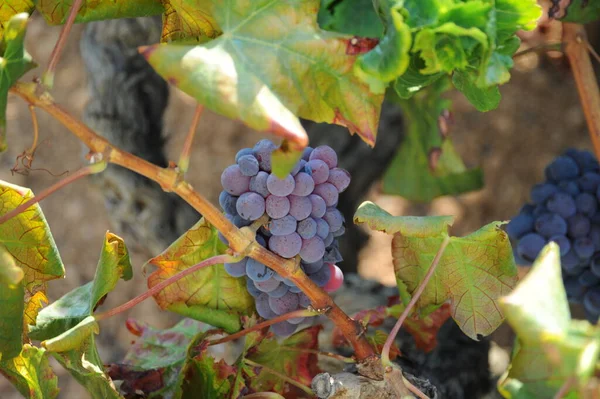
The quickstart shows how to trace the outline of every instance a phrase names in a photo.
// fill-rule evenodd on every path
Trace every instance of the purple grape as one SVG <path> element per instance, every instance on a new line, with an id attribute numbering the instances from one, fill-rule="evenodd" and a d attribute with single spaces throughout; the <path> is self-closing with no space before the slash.
<path id="1" fill-rule="evenodd" d="M 279 298 L 283 297 L 289 290 L 289 287 L 285 284 L 279 284 L 279 286 L 275 289 L 274 290 L 269 292 L 268 294 L 270 297 Z"/>
<path id="2" fill-rule="evenodd" d="M 594 172 L 600 170 L 599 164 L 594 155 L 590 152 L 586 150 L 578 150 L 573 148 L 568 150 L 564 153 L 571 157 L 577 164 L 582 172 Z"/>
<path id="3" fill-rule="evenodd" d="M 323 240 L 317 236 L 307 240 L 303 240 L 300 252 L 299 252 L 301 259 L 308 263 L 312 263 L 317 261 L 323 257 L 325 253 L 325 246 Z"/>
<path id="4" fill-rule="evenodd" d="M 314 219 L 309 217 L 299 222 L 296 230 L 299 235 L 304 239 L 309 239 L 315 236 L 317 231 L 317 223 Z"/>
<path id="5" fill-rule="evenodd" d="M 543 204 L 549 197 L 558 192 L 558 188 L 554 184 L 548 183 L 543 183 L 539 184 L 535 184 L 531 190 L 531 197 L 532 201 L 536 204 Z"/>
<path id="6" fill-rule="evenodd" d="M 566 275 L 574 276 L 578 275 L 582 272 L 585 267 L 582 263 L 580 259 L 572 248 L 566 255 L 561 257 L 561 263 L 562 269 Z"/>
<path id="7" fill-rule="evenodd" d="M 534 212 L 535 206 L 532 204 L 526 204 L 522 206 L 519 212 L 520 213 L 531 215 L 533 215 L 533 210 Z"/>
<path id="8" fill-rule="evenodd" d="M 300 324 L 305 321 L 306 318 L 304 317 L 299 317 L 295 318 L 292 318 L 287 320 L 287 322 L 291 324 L 296 325 Z"/>
<path id="9" fill-rule="evenodd" d="M 295 177 L 300 171 L 303 171 L 306 164 L 306 161 L 302 159 L 301 160 L 297 162 L 290 173 L 291 175 Z"/>
<path id="10" fill-rule="evenodd" d="M 311 302 L 309 298 L 303 293 L 299 293 L 301 294 L 298 294 L 299 302 L 299 306 L 301 306 L 303 308 L 309 308 L 307 307 L 311 306 Z"/>
<path id="11" fill-rule="evenodd" d="M 250 294 L 252 296 L 255 298 L 256 298 L 263 293 L 262 292 L 256 288 L 252 279 L 248 278 L 246 280 L 246 284 L 247 290 Z"/>
<path id="12" fill-rule="evenodd" d="M 276 219 L 282 218 L 288 214 L 290 209 L 290 203 L 287 197 L 281 197 L 273 195 L 269 195 L 266 199 L 265 209 L 267 213 L 271 218 Z"/>
<path id="13" fill-rule="evenodd" d="M 254 154 L 259 163 L 260 169 L 267 172 L 271 172 L 271 162 L 272 152 L 277 148 L 275 144 L 269 140 L 263 139 L 256 144 L 253 149 Z"/>
<path id="14" fill-rule="evenodd" d="M 600 251 L 600 226 L 593 224 L 590 229 L 588 236 L 592 241 L 594 245 L 594 251 L 596 252 Z"/>
<path id="15" fill-rule="evenodd" d="M 301 159 L 307 162 L 308 162 L 311 154 L 313 150 L 313 148 L 309 146 L 307 146 L 303 151 L 302 157 Z"/>
<path id="16" fill-rule="evenodd" d="M 329 247 L 333 242 L 335 238 L 334 237 L 332 233 L 330 232 L 324 240 L 323 239 L 325 247 Z"/>
<path id="17" fill-rule="evenodd" d="M 567 156 L 559 156 L 549 165 L 546 168 L 545 172 L 547 177 L 552 180 L 557 181 L 566 180 L 574 178 L 578 176 L 580 171 L 579 167 L 575 161 L 571 157 Z"/>
<path id="18" fill-rule="evenodd" d="M 299 172 L 301 173 L 296 174 L 294 178 L 295 183 L 295 187 L 291 194 L 298 196 L 302 196 L 305 197 L 311 194 L 314 188 L 315 183 L 312 177 L 308 174 L 304 172 Z"/>
<path id="19" fill-rule="evenodd" d="M 239 215 L 236 214 L 231 220 L 234 225 L 239 228 L 247 226 L 251 224 L 251 221 L 243 218 Z"/>
<path id="20" fill-rule="evenodd" d="M 301 265 L 302 268 L 306 274 L 311 274 L 315 273 L 322 268 L 324 263 L 323 259 L 319 259 L 318 261 L 311 263 L 302 262 Z"/>
<path id="21" fill-rule="evenodd" d="M 312 209 L 312 205 L 310 199 L 307 197 L 298 196 L 294 195 L 289 196 L 290 207 L 289 214 L 294 217 L 298 221 L 304 220 L 311 215 Z"/>
<path id="22" fill-rule="evenodd" d="M 592 195 L 586 192 L 585 192 L 578 195 L 575 199 L 576 207 L 578 212 L 590 217 L 596 213 L 598 209 L 598 204 L 596 198 Z"/>
<path id="23" fill-rule="evenodd" d="M 253 149 L 249 148 L 244 148 L 240 150 L 239 150 L 236 155 L 235 158 L 235 162 L 237 163 L 239 159 L 243 156 L 248 155 L 252 155 L 254 158 L 254 153 Z"/>
<path id="24" fill-rule="evenodd" d="M 246 275 L 246 264 L 247 258 L 245 258 L 240 261 L 235 263 L 225 263 L 224 266 L 227 273 L 233 277 L 241 277 Z"/>
<path id="25" fill-rule="evenodd" d="M 590 271 L 595 275 L 600 278 L 600 254 L 596 254 L 592 259 L 590 265 Z"/>
<path id="26" fill-rule="evenodd" d="M 566 180 L 558 183 L 557 186 L 559 190 L 570 195 L 570 196 L 575 197 L 580 194 L 581 191 L 576 181 L 570 180 Z"/>
<path id="27" fill-rule="evenodd" d="M 595 194 L 597 190 L 600 185 L 600 174 L 592 172 L 586 172 L 578 179 L 578 183 L 582 191 L 590 193 Z"/>
<path id="28" fill-rule="evenodd" d="M 593 243 L 591 239 L 587 237 L 577 238 L 573 244 L 573 248 L 575 252 L 581 260 L 582 259 L 586 260 L 591 258 L 594 253 L 594 247 Z"/>
<path id="29" fill-rule="evenodd" d="M 233 195 L 238 196 L 248 191 L 249 187 L 250 177 L 243 175 L 238 165 L 236 164 L 228 167 L 224 170 L 221 176 L 221 183 L 225 191 Z"/>
<path id="30" fill-rule="evenodd" d="M 321 219 L 316 219 L 317 225 L 317 236 L 323 239 L 327 238 L 330 232 L 330 227 L 328 223 L 325 220 Z"/>
<path id="31" fill-rule="evenodd" d="M 329 246 L 331 247 L 326 248 L 325 255 L 324 254 L 323 259 L 326 263 L 330 263 L 335 264 L 342 261 L 344 259 L 343 258 L 339 249 L 333 246 Z"/>
<path id="32" fill-rule="evenodd" d="M 249 188 L 250 190 L 259 194 L 264 198 L 268 197 L 270 194 L 267 187 L 267 181 L 269 174 L 263 171 L 259 171 L 257 175 L 251 178 L 249 184 Z"/>
<path id="33" fill-rule="evenodd" d="M 600 282 L 600 277 L 596 276 L 591 270 L 585 270 L 578 276 L 578 280 L 579 284 L 583 287 L 588 288 L 598 285 Z"/>
<path id="34" fill-rule="evenodd" d="M 282 236 L 274 236 L 269 239 L 269 249 L 275 253 L 285 258 L 292 258 L 297 255 L 300 251 L 302 247 L 302 238 L 295 232 L 290 234 Z"/>
<path id="35" fill-rule="evenodd" d="M 291 194 L 295 187 L 295 183 L 293 175 L 288 174 L 285 178 L 281 179 L 274 174 L 270 174 L 267 180 L 267 188 L 271 194 L 284 197 Z"/>
<path id="36" fill-rule="evenodd" d="M 263 264 L 249 257 L 246 264 L 246 273 L 253 281 L 258 282 L 269 280 L 274 274 L 273 270 L 269 268 Z"/>
<path id="37" fill-rule="evenodd" d="M 265 210 L 265 202 L 264 198 L 260 195 L 256 193 L 252 192 L 247 192 L 242 194 L 237 201 L 236 206 L 237 211 L 242 218 L 253 221 L 258 219 L 264 214 Z"/>
<path id="38" fill-rule="evenodd" d="M 329 176 L 327 181 L 335 186 L 339 193 L 345 191 L 349 185 L 351 180 L 350 173 L 344 169 L 334 168 L 329 171 Z"/>
<path id="39" fill-rule="evenodd" d="M 590 230 L 591 224 L 589 218 L 581 214 L 576 214 L 567 220 L 568 228 L 568 233 L 571 238 L 578 238 L 586 236 Z"/>
<path id="40" fill-rule="evenodd" d="M 246 176 L 250 176 L 251 177 L 256 175 L 259 171 L 259 164 L 257 159 L 252 155 L 243 155 L 236 161 L 239 167 L 241 172 Z"/>
<path id="41" fill-rule="evenodd" d="M 569 239 L 564 235 L 556 235 L 549 238 L 549 242 L 551 241 L 557 243 L 555 244 L 559 245 L 560 251 L 560 255 L 563 256 L 567 254 L 571 248 L 571 243 Z"/>
<path id="42" fill-rule="evenodd" d="M 563 218 L 556 214 L 551 213 L 547 213 L 537 218 L 535 222 L 535 230 L 541 235 L 545 237 L 550 237 L 556 235 L 563 235 L 567 233 L 567 222 Z"/>
<path id="43" fill-rule="evenodd" d="M 339 230 L 343 226 L 344 218 L 340 211 L 335 208 L 328 208 L 326 213 L 323 218 L 329 225 L 332 232 Z"/>
<path id="44" fill-rule="evenodd" d="M 566 193 L 558 192 L 549 198 L 546 205 L 549 211 L 557 214 L 563 218 L 566 219 L 572 216 L 576 213 L 576 205 L 574 200 L 572 196 Z"/>
<path id="45" fill-rule="evenodd" d="M 325 162 L 321 160 L 315 159 L 306 163 L 305 169 L 306 173 L 310 175 L 313 179 L 315 184 L 320 184 L 326 182 L 329 176 L 329 168 Z"/>
<path id="46" fill-rule="evenodd" d="M 287 321 L 282 321 L 271 326 L 272 332 L 276 335 L 282 337 L 286 337 L 291 335 L 296 331 L 297 327 L 297 325 L 291 324 Z"/>
<path id="47" fill-rule="evenodd" d="M 310 194 L 309 198 L 311 202 L 312 209 L 311 216 L 314 218 L 321 218 L 325 215 L 327 206 L 324 199 L 320 196 L 315 194 Z"/>
<path id="48" fill-rule="evenodd" d="M 222 191 L 219 196 L 219 203 L 222 209 L 228 214 L 233 215 L 237 214 L 236 205 L 236 204 L 238 197 L 230 195 L 230 194 L 225 191 Z"/>
<path id="49" fill-rule="evenodd" d="M 538 234 L 534 233 L 529 233 L 522 237 L 519 241 L 517 245 L 517 253 L 527 261 L 533 261 L 537 257 L 539 253 L 546 243 L 544 238 Z"/>
<path id="50" fill-rule="evenodd" d="M 270 306 L 270 302 L 268 294 L 262 293 L 255 298 L 255 304 L 257 312 L 259 316 L 265 319 L 271 319 L 277 316 L 273 311 Z"/>
<path id="51" fill-rule="evenodd" d="M 331 232 L 334 238 L 336 238 L 342 236 L 345 232 L 345 228 L 346 227 L 342 226 L 338 230 Z"/>
<path id="52" fill-rule="evenodd" d="M 296 231 L 297 227 L 297 222 L 295 218 L 289 214 L 284 217 L 279 219 L 273 219 L 270 221 L 268 226 L 269 230 L 273 236 L 285 236 L 291 234 Z"/>
<path id="53" fill-rule="evenodd" d="M 538 205 L 533 209 L 532 214 L 532 215 L 535 219 L 536 218 L 546 213 L 550 213 L 549 212 L 546 206 L 542 205 Z"/>
<path id="54" fill-rule="evenodd" d="M 315 186 L 314 193 L 322 197 L 328 207 L 334 206 L 338 203 L 339 194 L 336 188 L 332 184 L 328 183 L 323 183 Z"/>
<path id="55" fill-rule="evenodd" d="M 281 285 L 280 282 L 273 277 L 269 279 L 264 281 L 254 281 L 254 284 L 257 289 L 265 293 L 269 293 L 273 291 L 279 287 Z"/>
<path id="56" fill-rule="evenodd" d="M 320 160 L 325 162 L 330 169 L 335 168 L 337 165 L 338 160 L 336 152 L 330 146 L 322 145 L 324 146 L 319 146 L 314 149 L 310 155 L 309 158 L 310 161 L 315 160 Z"/>
<path id="57" fill-rule="evenodd" d="M 583 303 L 584 307 L 593 317 L 596 321 L 600 315 L 600 287 L 593 287 L 586 292 L 583 298 Z"/>
<path id="58" fill-rule="evenodd" d="M 314 283 L 320 287 L 322 287 L 326 285 L 329 281 L 331 277 L 331 269 L 325 263 L 325 266 L 315 273 L 309 275 L 309 276 Z"/>
<path id="59" fill-rule="evenodd" d="M 269 297 L 269 304 L 271 309 L 275 314 L 280 315 L 288 313 L 297 309 L 299 302 L 298 295 L 290 292 L 289 292 L 280 298 Z"/>
<path id="60" fill-rule="evenodd" d="M 296 294 L 300 293 L 301 291 L 299 287 L 298 289 L 298 287 L 294 285 L 295 286 L 289 286 L 289 292 Z"/>
<path id="61" fill-rule="evenodd" d="M 565 289 L 567 295 L 568 301 L 576 303 L 581 303 L 586 290 L 579 282 L 579 276 L 569 276 L 563 280 Z"/>

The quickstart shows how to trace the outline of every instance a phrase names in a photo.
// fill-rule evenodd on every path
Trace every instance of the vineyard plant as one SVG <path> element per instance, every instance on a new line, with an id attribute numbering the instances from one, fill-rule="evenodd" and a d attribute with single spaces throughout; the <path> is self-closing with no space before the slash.
<path id="1" fill-rule="evenodd" d="M 31 135 L 31 148 L 17 149 L 19 170 L 34 173 L 33 163 L 39 135 L 38 112 L 49 114 L 86 147 L 82 168 L 57 178 L 40 192 L 0 180 L 0 372 L 24 398 L 72 397 L 59 389 L 58 375 L 78 381 L 91 398 L 446 398 L 426 372 L 413 367 L 397 345 L 398 333 L 408 333 L 422 352 L 433 351 L 442 325 L 452 323 L 466 340 L 481 341 L 507 322 L 516 335 L 507 371 L 493 382 L 493 398 L 600 398 L 600 95 L 592 61 L 599 58 L 586 38 L 585 25 L 600 19 L 599 2 L 588 0 L 347 0 L 0 0 L 0 148 L 5 152 L 14 136 Z M 571 148 L 556 156 L 531 191 L 531 202 L 510 220 L 492 221 L 462 238 L 449 233 L 456 217 L 394 215 L 366 200 L 351 214 L 342 213 L 342 194 L 355 184 L 333 145 L 311 145 L 305 121 L 342 126 L 376 149 L 383 105 L 401 110 L 405 136 L 381 178 L 380 191 L 419 203 L 482 189 L 485 179 L 481 168 L 465 166 L 448 133 L 451 104 L 447 94 L 457 89 L 478 112 L 493 111 L 502 100 L 498 86 L 509 84 L 515 56 L 552 50 L 563 52 L 575 77 L 594 152 Z M 179 159 L 163 165 L 116 145 L 52 98 L 55 73 L 74 24 L 126 19 L 161 20 L 160 42 L 135 47 L 135 56 L 173 89 L 183 91 L 197 102 Z M 59 283 L 71 266 L 64 265 L 43 212 L 45 198 L 81 179 L 92 179 L 118 169 L 133 171 L 201 214 L 188 230 L 143 265 L 132 264 L 122 231 L 106 232 L 93 279 L 56 299 L 47 294 L 48 285 Z M 340 241 L 353 223 L 390 235 L 397 294 L 374 307 L 360 307 L 359 313 L 349 314 L 336 302 L 336 293 L 345 287 Z M 224 170 L 195 170 L 189 166 L 196 128 L 205 108 L 270 137 L 238 151 Z M 95 341 L 106 330 L 105 320 L 128 311 L 147 299 L 181 320 L 169 329 L 155 329 L 141 320 L 128 319 L 124 326 L 136 338 L 123 360 L 111 364 L 102 360 Z M 63 27 L 46 67 L 39 69 L 24 45 L 31 17 Z M 118 287 L 127 287 L 135 273 L 145 274 L 148 289 L 119 306 L 110 309 L 102 303 Z M 562 26 L 562 40 L 523 49 L 522 38 L 544 21 Z M 210 174 L 223 187 L 217 204 L 209 202 L 201 187 L 192 187 L 185 176 L 194 173 Z M 9 102 L 30 107 L 33 131 L 13 129 L 7 114 Z M 585 318 L 572 318 L 570 305 L 584 308 Z"/>

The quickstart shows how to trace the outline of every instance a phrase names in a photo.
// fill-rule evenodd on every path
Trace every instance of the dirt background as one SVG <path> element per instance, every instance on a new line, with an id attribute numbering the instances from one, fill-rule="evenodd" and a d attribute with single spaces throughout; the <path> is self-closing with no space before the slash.
<path id="1" fill-rule="evenodd" d="M 505 220 L 514 215 L 527 198 L 530 186 L 542 179 L 544 166 L 553 158 L 568 147 L 591 148 L 573 80 L 564 61 L 531 54 L 518 59 L 511 82 L 501 88 L 503 99 L 498 109 L 484 114 L 476 111 L 459 93 L 454 93 L 454 123 L 451 133 L 457 149 L 469 166 L 481 166 L 485 173 L 485 189 L 460 196 L 436 199 L 429 205 L 412 205 L 402 198 L 380 195 L 380 184 L 375 184 L 368 198 L 395 215 L 456 215 L 453 234 L 466 234 L 494 220 Z M 110 229 L 102 198 L 89 182 L 82 180 L 65 188 L 42 202 L 42 207 L 67 270 L 66 279 L 49 283 L 49 298 L 54 300 L 75 287 L 92 279 L 105 232 Z M 189 174 L 192 185 L 216 204 L 220 186 L 218 177 L 223 168 L 232 163 L 234 154 L 242 147 L 250 146 L 263 136 L 250 131 L 238 123 L 206 111 L 200 123 Z M 27 106 L 15 96 L 10 96 L 8 110 L 8 151 L 0 156 L 0 178 L 15 184 L 30 187 L 37 193 L 58 180 L 43 170 L 33 172 L 26 176 L 10 173 L 16 157 L 30 145 L 32 137 L 32 124 Z M 55 174 L 78 169 L 82 164 L 83 149 L 68 131 L 41 111 L 37 111 L 41 137 L 34 163 L 34 168 L 44 168 Z M 87 98 L 86 79 L 78 45 L 82 27 L 75 26 L 64 55 L 58 67 L 53 95 L 58 102 L 80 118 Z M 105 362 L 118 361 L 133 338 L 122 325 L 127 317 L 134 317 L 157 327 L 169 327 L 177 318 L 162 311 L 149 299 L 128 313 L 103 322 L 100 338 L 100 353 Z M 388 285 L 394 285 L 390 249 L 391 237 L 375 232 L 360 257 L 360 272 L 367 277 L 377 279 Z M 165 125 L 170 159 L 176 159 L 194 109 L 194 100 L 173 89 Z M 31 76 L 41 73 L 57 38 L 60 28 L 47 26 L 39 17 L 34 17 L 27 35 L 27 49 L 41 65 Z M 134 281 L 120 284 L 103 305 L 105 309 L 115 306 L 142 292 L 146 286 L 141 267 L 150 254 L 133 253 L 132 258 L 135 270 Z M 87 394 L 58 366 L 57 371 L 62 390 L 60 397 L 86 398 Z M 20 398 L 11 386 L 0 380 L 0 398 Z M 505 329 L 496 338 L 503 346 L 510 343 Z"/>

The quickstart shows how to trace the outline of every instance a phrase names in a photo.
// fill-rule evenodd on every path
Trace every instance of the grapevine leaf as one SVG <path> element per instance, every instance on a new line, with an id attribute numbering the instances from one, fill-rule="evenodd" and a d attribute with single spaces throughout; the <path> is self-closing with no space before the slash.
<path id="1" fill-rule="evenodd" d="M 445 303 L 440 307 L 426 316 L 417 318 L 407 318 L 402 326 L 411 334 L 415 341 L 416 347 L 428 353 L 437 346 L 437 334 L 439 330 L 451 316 L 449 304 Z M 386 309 L 388 315 L 397 319 L 405 309 L 404 304 L 397 304 Z"/>
<path id="2" fill-rule="evenodd" d="M 449 243 L 440 259 L 437 268 L 416 305 L 416 314 L 421 318 L 449 301 L 452 316 L 466 335 L 477 340 L 479 335 L 489 335 L 502 323 L 503 317 L 498 305 L 498 297 L 507 293 L 513 288 L 517 280 L 517 272 L 508 237 L 499 227 L 501 223 L 494 222 L 465 237 L 449 237 L 447 231 L 435 232 L 427 236 L 420 234 L 411 235 L 401 231 L 393 233 L 392 248 L 394 268 L 402 302 L 406 305 L 426 274 L 443 241 L 449 238 Z M 355 222 L 368 221 L 355 215 Z M 396 223 L 401 224 L 402 220 L 395 216 Z M 429 217 L 422 217 L 424 224 Z M 361 207 L 357 212 L 360 217 Z M 377 207 L 373 203 L 369 207 Z M 389 231 L 375 227 L 381 231 Z"/>
<path id="3" fill-rule="evenodd" d="M 31 14 L 35 6 L 33 0 L 4 0 L 0 5 L 0 39 L 2 39 L 4 30 L 6 29 L 6 26 L 11 18 L 17 14 L 24 13 Z M 0 46 L 0 53 L 2 52 Z"/>
<path id="4" fill-rule="evenodd" d="M 3 359 L 0 362 L 0 373 L 4 375 L 26 399 L 49 399 L 56 398 L 59 391 L 57 381 L 57 377 L 54 373 L 49 364 L 47 355 L 45 349 L 35 347 L 25 343 L 19 356 L 9 359 Z"/>
<path id="5" fill-rule="evenodd" d="M 395 79 L 406 71 L 410 61 L 409 51 L 411 47 L 412 37 L 409 26 L 405 22 L 402 13 L 402 7 L 400 3 L 399 5 L 390 7 L 386 5 L 380 8 L 380 13 L 384 18 L 386 26 L 385 35 L 373 50 L 361 55 L 357 61 L 354 68 L 355 73 L 364 81 L 370 84 L 371 89 L 375 92 L 381 93 L 385 92 L 386 85 L 382 85 L 381 82 L 387 83 Z M 386 4 L 394 0 L 385 0 Z"/>
<path id="6" fill-rule="evenodd" d="M 362 0 L 333 2 L 330 0 L 322 0 L 318 16 L 319 25 L 322 29 L 342 33 L 363 37 L 380 38 L 383 34 L 383 25 L 373 6 L 373 0 Z"/>
<path id="7" fill-rule="evenodd" d="M 563 21 L 584 24 L 589 23 L 600 19 L 600 3 L 588 0 L 551 0 L 552 5 L 549 10 L 549 16 Z"/>
<path id="8" fill-rule="evenodd" d="M 0 281 L 0 300 L 5 305 L 0 307 L 0 328 L 3 332 L 0 342 L 0 356 L 3 360 L 7 360 L 18 355 L 21 351 L 23 339 L 24 327 L 30 321 L 35 319 L 41 301 L 46 301 L 45 291 L 47 281 L 64 276 L 64 267 L 42 211 L 37 203 L 11 219 L 0 225 L 0 246 L 9 254 L 11 259 L 23 271 L 23 277 L 17 285 Z M 4 182 L 0 182 L 0 214 L 5 214 L 33 197 L 31 190 Z M 10 267 L 10 264 L 4 263 L 2 267 Z"/>
<path id="9" fill-rule="evenodd" d="M 413 55 L 407 69 L 404 74 L 397 78 L 393 86 L 396 92 L 401 99 L 408 99 L 423 88 L 433 83 L 437 80 L 444 76 L 444 73 L 429 74 L 427 75 L 418 72 L 425 67 L 422 59 L 418 56 Z"/>
<path id="10" fill-rule="evenodd" d="M 402 144 L 383 177 L 383 189 L 385 193 L 400 195 L 410 200 L 426 202 L 440 196 L 458 194 L 479 189 L 483 186 L 483 177 L 482 172 L 479 168 L 467 169 L 459 155 L 457 154 L 451 141 L 440 128 L 439 122 L 450 106 L 450 101 L 440 97 L 447 87 L 447 79 L 440 79 L 427 89 L 415 95 L 409 100 L 400 101 L 404 114 L 408 131 L 407 136 Z"/>
<path id="11" fill-rule="evenodd" d="M 161 41 L 164 42 L 176 41 L 181 42 L 204 42 L 216 38 L 221 32 L 214 19 L 210 14 L 205 11 L 207 0 L 162 0 L 165 10 L 163 17 L 163 23 Z"/>
<path id="12" fill-rule="evenodd" d="M 486 112 L 494 109 L 498 107 L 501 97 L 498 87 L 494 86 L 486 88 L 481 88 L 476 85 L 477 74 L 470 72 L 466 72 L 456 71 L 453 75 L 452 81 L 455 87 L 464 94 L 470 102 L 474 105 L 476 109 L 482 112 Z"/>
<path id="13" fill-rule="evenodd" d="M 21 284 L 20 283 L 24 277 L 24 273 L 23 269 L 16 265 L 14 258 L 8 252 L 4 247 L 0 247 L 0 285 L 5 286 L 13 287 Z M 9 295 L 7 299 L 11 298 L 13 295 Z M 23 304 L 20 305 L 23 309 L 24 308 Z M 1 291 L 0 295 L 2 295 Z"/>
<path id="14" fill-rule="evenodd" d="M 561 276 L 560 255 L 558 246 L 551 242 L 542 251 L 534 263 L 533 268 L 513 292 L 500 300 L 500 305 L 506 316 L 509 323 L 517 334 L 517 340 L 508 372 L 499 383 L 500 390 L 506 398 L 537 397 L 553 397 L 570 377 L 575 377 L 583 386 L 594 373 L 600 350 L 600 328 L 590 325 L 587 321 L 571 320 L 567 298 Z M 571 397 L 568 391 L 563 397 Z"/>
<path id="15" fill-rule="evenodd" d="M 66 352 L 72 350 L 76 350 L 83 345 L 86 340 L 93 334 L 99 334 L 99 325 L 93 316 L 88 316 L 76 325 L 68 330 L 62 333 L 57 336 L 41 342 L 41 345 L 50 352 Z"/>
<path id="16" fill-rule="evenodd" d="M 77 14 L 75 22 L 79 23 L 110 19 L 143 17 L 159 15 L 166 11 L 160 0 L 129 0 L 125 1 L 105 0 L 95 0 L 93 1 L 83 1 L 80 9 Z M 69 14 L 73 0 L 37 0 L 37 9 L 44 17 L 48 24 L 53 25 L 64 24 Z"/>
<path id="17" fill-rule="evenodd" d="M 30 56 L 24 49 L 24 39 L 29 15 L 26 13 L 13 14 L 8 21 L 2 19 L 5 17 L 6 7 L 10 8 L 11 4 L 2 4 L 0 7 L 0 27 L 5 31 L 2 37 L 2 30 L 0 30 L 0 152 L 5 151 L 7 147 L 6 138 L 6 110 L 8 99 L 8 92 L 11 86 L 24 74 L 35 66 Z M 24 8 L 27 5 L 23 4 L 20 8 Z"/>
<path id="18" fill-rule="evenodd" d="M 345 126 L 353 133 L 357 132 L 366 143 L 374 145 L 383 95 L 372 95 L 368 86 L 360 82 L 352 73 L 357 54 L 353 51 L 352 36 L 323 31 L 317 25 L 316 16 L 319 6 L 319 0 L 294 1 L 290 0 L 258 0 L 250 2 L 243 0 L 213 0 L 208 10 L 224 33 L 206 44 L 194 46 L 153 45 L 140 50 L 160 75 L 217 113 L 240 120 L 258 131 L 268 131 L 288 139 L 296 151 L 304 147 L 307 141 L 306 133 L 296 115 L 319 122 L 335 123 Z"/>
<path id="19" fill-rule="evenodd" d="M 247 291 L 245 279 L 231 277 L 225 270 L 222 264 L 203 268 L 192 274 L 167 287 L 155 295 L 155 300 L 161 308 L 170 310 L 224 329 L 228 332 L 234 332 L 240 329 L 240 316 L 251 313 L 253 309 L 253 299 Z M 148 277 L 148 287 L 150 288 L 176 274 L 210 257 L 225 253 L 227 247 L 219 239 L 215 228 L 202 218 L 198 223 L 180 237 L 161 254 L 149 260 L 148 263 L 159 268 Z"/>
<path id="20" fill-rule="evenodd" d="M 86 318 L 91 315 L 104 296 L 114 289 L 119 279 L 129 280 L 132 276 L 132 269 L 127 248 L 121 238 L 107 231 L 105 236 L 94 280 L 69 292 L 59 299 L 40 311 L 34 325 L 30 327 L 30 336 L 35 339 L 46 340 L 56 337 L 76 326 Z"/>

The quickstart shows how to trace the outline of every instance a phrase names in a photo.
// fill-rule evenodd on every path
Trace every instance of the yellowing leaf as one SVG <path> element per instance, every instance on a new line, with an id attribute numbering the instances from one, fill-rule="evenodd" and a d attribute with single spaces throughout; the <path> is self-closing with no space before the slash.
<path id="1" fill-rule="evenodd" d="M 372 228 L 394 234 L 392 242 L 392 251 L 395 273 L 402 301 L 406 305 L 426 274 L 443 241 L 449 238 L 449 242 L 432 277 L 416 305 L 416 312 L 424 316 L 449 301 L 453 319 L 468 336 L 477 340 L 479 335 L 490 335 L 504 320 L 498 304 L 498 298 L 509 293 L 517 282 L 517 272 L 508 236 L 499 227 L 501 223 L 494 222 L 465 237 L 449 237 L 447 232 L 438 228 L 428 228 L 429 234 L 422 234 L 422 230 L 410 231 L 408 226 L 435 226 L 439 224 L 439 219 L 404 217 L 396 217 L 388 216 L 389 222 L 373 222 L 368 215 L 376 215 L 381 219 L 385 219 L 385 211 L 376 212 L 378 207 L 372 203 L 359 208 L 354 218 L 357 222 L 367 222 Z M 392 225 L 394 229 L 389 229 L 388 225 Z"/>
<path id="2" fill-rule="evenodd" d="M 0 39 L 2 39 L 3 33 L 6 25 L 11 18 L 16 15 L 20 13 L 25 13 L 30 14 L 34 7 L 34 0 L 3 0 L 0 4 Z"/>
<path id="3" fill-rule="evenodd" d="M 178 41 L 191 42 L 205 42 L 218 36 L 221 32 L 214 19 L 206 10 L 208 1 L 206 0 L 162 0 L 165 10 L 163 17 L 163 29 L 161 39 L 162 42 Z"/>
<path id="4" fill-rule="evenodd" d="M 247 291 L 245 279 L 231 277 L 225 270 L 222 263 L 201 269 L 190 275 L 167 287 L 154 296 L 160 308 L 167 308 L 171 310 L 224 329 L 229 332 L 237 331 L 241 327 L 240 316 L 251 313 L 253 308 L 253 300 Z M 216 229 L 202 218 L 199 222 L 178 239 L 160 255 L 147 262 L 159 268 L 148 277 L 148 287 L 150 288 L 176 274 L 210 257 L 224 253 L 227 247 L 219 240 Z"/>
<path id="5" fill-rule="evenodd" d="M 353 75 L 353 67 L 358 55 L 353 53 L 352 36 L 323 31 L 318 27 L 316 18 L 320 0 L 297 1 L 293 0 L 213 0 L 206 11 L 213 17 L 224 33 L 216 39 L 199 46 L 154 45 L 140 50 L 160 75 L 214 111 L 231 118 L 239 119 L 253 129 L 270 132 L 288 139 L 297 149 L 305 146 L 307 142 L 306 132 L 301 126 L 297 116 L 320 122 L 336 123 L 347 127 L 352 132 L 358 133 L 365 142 L 374 146 L 383 95 L 375 95 L 370 92 L 369 87 Z"/>
<path id="6" fill-rule="evenodd" d="M 27 316 L 28 320 L 34 319 L 39 308 L 39 301 L 45 299 L 46 282 L 64 276 L 64 268 L 42 211 L 37 203 L 23 212 L 0 225 L 0 246 L 7 251 L 24 273 L 23 279 L 16 286 L 0 282 L 0 296 L 3 304 L 0 308 L 0 328 L 3 332 L 0 342 L 0 351 L 2 359 L 8 359 L 18 355 L 21 350 L 25 307 L 28 311 Z M 0 214 L 5 214 L 33 197 L 33 193 L 29 189 L 16 186 L 0 181 Z"/>
<path id="7" fill-rule="evenodd" d="M 40 348 L 25 344 L 19 356 L 13 358 L 0 361 L 0 373 L 4 375 L 17 389 L 25 398 L 32 399 L 52 399 L 57 397 L 59 390 L 57 384 L 57 378 L 50 366 L 48 361 L 48 357 L 45 350 Z"/>
<path id="8" fill-rule="evenodd" d="M 76 22 L 87 22 L 101 20 L 120 18 L 131 18 L 158 15 L 164 12 L 164 8 L 159 0 L 84 0 L 78 13 L 76 18 Z M 65 23 L 74 0 L 37 0 L 37 9 L 44 17 L 47 23 L 53 25 Z"/>

